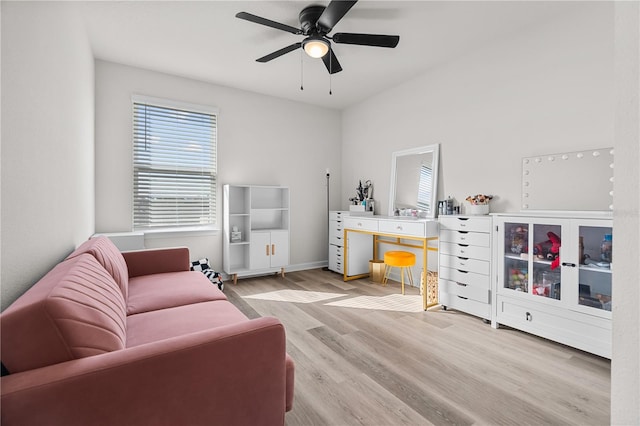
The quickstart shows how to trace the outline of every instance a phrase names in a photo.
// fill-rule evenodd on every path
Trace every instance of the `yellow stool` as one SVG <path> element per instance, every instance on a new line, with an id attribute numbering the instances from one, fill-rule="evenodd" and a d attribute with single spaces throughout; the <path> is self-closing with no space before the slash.
<path id="1" fill-rule="evenodd" d="M 400 267 L 401 277 L 402 293 L 404 296 L 404 271 L 406 270 L 411 285 L 413 285 L 413 280 L 411 271 L 411 267 L 415 265 L 416 261 L 416 257 L 414 253 L 403 251 L 389 251 L 384 253 L 384 262 L 386 266 L 385 274 L 383 279 L 382 284 L 386 286 L 392 267 Z"/>

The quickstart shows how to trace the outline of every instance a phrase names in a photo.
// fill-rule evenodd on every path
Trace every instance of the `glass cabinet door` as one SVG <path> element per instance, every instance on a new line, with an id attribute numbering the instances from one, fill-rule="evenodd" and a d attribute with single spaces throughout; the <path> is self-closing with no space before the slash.
<path id="1" fill-rule="evenodd" d="M 504 288 L 520 292 L 529 293 L 529 254 L 530 250 L 529 243 L 529 224 L 523 223 L 506 222 L 504 225 L 504 277 L 503 284 Z"/>
<path id="2" fill-rule="evenodd" d="M 546 297 L 552 299 L 561 300 L 561 276 L 560 251 L 562 240 L 562 226 L 553 224 L 534 224 L 532 257 L 533 261 L 533 283 L 532 294 L 536 296 Z"/>
<path id="3" fill-rule="evenodd" d="M 612 311 L 612 268 L 613 262 L 612 239 L 612 227 L 582 225 L 578 227 L 579 278 L 577 303 L 582 306 L 602 311 Z"/>
<path id="4" fill-rule="evenodd" d="M 504 269 L 504 288 L 547 299 L 561 300 L 562 295 L 560 251 L 562 242 L 563 225 L 556 223 L 529 223 L 507 222 L 504 228 Z"/>

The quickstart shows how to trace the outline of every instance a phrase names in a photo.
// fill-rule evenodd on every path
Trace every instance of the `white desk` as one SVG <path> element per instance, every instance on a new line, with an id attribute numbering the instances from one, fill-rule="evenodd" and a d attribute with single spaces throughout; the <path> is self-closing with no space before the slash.
<path id="1" fill-rule="evenodd" d="M 349 216 L 344 219 L 344 265 L 343 280 L 347 281 L 366 277 L 369 273 L 353 275 L 349 275 L 349 254 L 348 241 L 349 233 L 357 233 L 373 235 L 373 259 L 378 259 L 378 244 L 389 244 L 402 247 L 420 249 L 422 253 L 422 265 L 420 291 L 423 298 L 423 306 L 425 310 L 430 306 L 437 304 L 437 300 L 427 300 L 427 289 L 428 251 L 438 251 L 437 247 L 429 247 L 429 241 L 438 240 L 438 221 L 433 219 L 419 219 L 390 216 Z"/>

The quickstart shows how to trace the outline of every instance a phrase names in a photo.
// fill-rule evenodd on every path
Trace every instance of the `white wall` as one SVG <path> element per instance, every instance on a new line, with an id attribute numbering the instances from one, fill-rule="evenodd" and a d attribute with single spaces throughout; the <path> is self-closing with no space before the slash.
<path id="1" fill-rule="evenodd" d="M 222 184 L 269 184 L 290 186 L 291 203 L 291 267 L 323 266 L 327 259 L 327 223 L 326 168 L 331 170 L 333 204 L 339 204 L 339 183 L 341 128 L 339 112 L 207 83 L 102 61 L 96 61 L 96 232 L 121 232 L 131 230 L 132 176 L 132 121 L 131 94 L 137 94 L 217 107 L 219 111 L 218 148 L 218 222 L 222 226 Z M 185 245 L 190 247 L 192 259 L 208 257 L 215 269 L 222 270 L 222 234 L 213 235 L 146 239 L 146 247 Z"/>
<path id="2" fill-rule="evenodd" d="M 94 170 L 93 153 L 94 104 L 93 57 L 79 17 L 65 3 L 2 2 L 2 135 L 1 196 L 2 200 L 1 249 L 2 264 L 1 277 L 2 310 L 84 240 L 94 232 Z"/>
<path id="3" fill-rule="evenodd" d="M 520 207 L 520 170 L 522 157 L 575 150 L 613 146 L 613 3 L 575 3 L 575 13 L 557 17 L 504 38 L 424 74 L 417 78 L 345 110 L 343 117 L 343 140 L 342 201 L 346 204 L 360 178 L 373 179 L 377 214 L 387 214 L 391 155 L 393 151 L 437 143 L 441 144 L 438 200 L 451 195 L 459 202 L 476 193 L 492 194 L 497 197 L 491 203 L 492 211 L 518 211 Z"/>
<path id="4" fill-rule="evenodd" d="M 613 343 L 611 403 L 611 425 L 640 425 L 640 347 L 640 287 L 639 283 L 640 269 L 639 259 L 640 245 L 640 123 L 640 2 L 617 2 L 615 11 L 616 25 L 615 39 L 616 43 L 615 68 L 617 102 L 616 109 L 615 141 L 616 165 L 614 176 L 614 247 L 616 259 L 613 287 L 616 302 L 613 308 Z"/>

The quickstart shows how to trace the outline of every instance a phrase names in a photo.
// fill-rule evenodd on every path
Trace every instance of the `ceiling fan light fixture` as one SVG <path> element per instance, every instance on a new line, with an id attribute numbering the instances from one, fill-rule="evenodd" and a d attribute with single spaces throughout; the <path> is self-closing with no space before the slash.
<path id="1" fill-rule="evenodd" d="M 320 36 L 311 36 L 302 41 L 302 46 L 304 50 L 310 57 L 315 58 L 320 58 L 327 54 L 329 50 L 329 42 L 325 39 Z"/>

